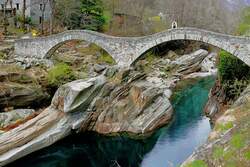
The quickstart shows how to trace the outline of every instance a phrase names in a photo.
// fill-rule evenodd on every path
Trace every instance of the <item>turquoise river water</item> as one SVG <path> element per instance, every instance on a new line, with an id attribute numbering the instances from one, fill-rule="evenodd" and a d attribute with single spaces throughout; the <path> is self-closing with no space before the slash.
<path id="1" fill-rule="evenodd" d="M 214 82 L 214 78 L 205 78 L 188 84 L 183 88 L 177 90 L 172 100 L 175 112 L 174 118 L 169 125 L 158 130 L 150 137 L 146 139 L 142 139 L 134 140 L 129 138 L 124 135 L 115 137 L 105 137 L 97 134 L 89 133 L 78 135 L 73 135 L 49 147 L 34 153 L 11 164 L 8 166 L 21 167 L 135 167 L 139 166 L 144 167 L 168 167 L 177 166 L 183 162 L 196 148 L 205 142 L 211 129 L 209 121 L 203 114 L 203 108 L 208 98 L 208 93 Z"/>

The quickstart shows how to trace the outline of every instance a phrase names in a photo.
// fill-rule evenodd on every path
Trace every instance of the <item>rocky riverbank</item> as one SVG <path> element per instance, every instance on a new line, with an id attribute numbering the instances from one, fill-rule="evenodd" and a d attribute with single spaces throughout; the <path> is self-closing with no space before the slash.
<path id="1" fill-rule="evenodd" d="M 33 117 L 30 116 L 35 113 L 27 114 L 19 114 L 16 118 L 16 111 L 11 111 L 6 113 L 2 113 L 2 118 L 9 118 L 1 122 L 2 129 L 0 137 L 0 165 L 6 164 L 35 151 L 52 144 L 74 131 L 95 131 L 99 133 L 106 134 L 119 133 L 124 132 L 136 134 L 147 134 L 168 123 L 172 116 L 173 111 L 172 106 L 169 100 L 173 89 L 176 85 L 178 81 L 185 79 L 216 74 L 215 61 L 213 58 L 213 54 L 201 49 L 190 54 L 179 56 L 172 51 L 164 57 L 150 56 L 138 61 L 134 68 L 126 69 L 121 69 L 115 66 L 105 67 L 102 65 L 94 66 L 95 75 L 91 78 L 73 81 L 62 86 L 58 89 L 53 98 L 50 106 Z M 39 93 L 32 93 L 33 89 L 29 90 L 30 96 L 18 93 L 18 97 L 13 94 L 18 92 L 11 88 L 10 91 L 5 87 L 2 89 L 4 93 L 0 98 L 0 103 L 2 100 L 2 107 L 7 111 L 17 108 L 30 105 L 30 101 L 41 103 L 43 95 L 37 97 Z M 20 83 L 22 86 L 21 92 L 25 92 L 25 90 L 31 88 L 27 85 L 31 85 L 30 78 L 39 78 L 35 80 L 40 82 L 36 85 L 42 85 L 44 77 L 39 73 L 29 78 L 30 74 L 29 70 L 32 70 L 34 75 L 33 67 L 21 73 L 26 77 L 21 77 L 19 73 L 15 74 L 6 72 L 2 77 L 1 83 L 11 85 L 10 81 L 16 83 L 21 82 L 19 78 L 26 78 L 25 82 Z M 17 106 L 18 98 L 23 98 L 23 106 Z M 14 103 L 7 105 L 5 101 Z M 46 86 L 41 86 L 40 89 L 46 88 Z M 7 78 L 15 78 L 13 80 Z M 40 91 L 44 94 L 45 91 Z"/>
<path id="2" fill-rule="evenodd" d="M 249 166 L 250 156 L 250 147 L 249 142 L 250 128 L 249 124 L 250 112 L 249 106 L 250 98 L 250 87 L 248 86 L 235 103 L 218 118 L 215 123 L 213 130 L 210 134 L 209 139 L 204 145 L 196 150 L 188 159 L 182 166 L 187 167 L 191 167 L 196 165 L 213 167 L 222 166 L 220 167 L 237 166 Z"/>

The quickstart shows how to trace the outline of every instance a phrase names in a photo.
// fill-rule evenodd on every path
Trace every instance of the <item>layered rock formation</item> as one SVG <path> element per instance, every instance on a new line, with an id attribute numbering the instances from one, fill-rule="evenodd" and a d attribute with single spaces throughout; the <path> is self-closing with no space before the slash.
<path id="1" fill-rule="evenodd" d="M 90 130 L 97 131 L 101 133 L 127 132 L 136 133 L 146 133 L 151 131 L 160 126 L 164 125 L 171 118 L 172 112 L 171 104 L 165 96 L 164 91 L 143 83 L 134 83 L 133 79 L 119 86 L 108 82 L 106 76 L 100 76 L 100 77 L 84 80 L 80 80 L 69 83 L 59 88 L 54 97 L 50 106 L 35 118 L 23 124 L 16 128 L 5 133 L 0 136 L 0 155 L 0 165 L 3 165 L 37 150 L 52 144 L 58 140 L 70 134 L 72 130 L 79 130 L 83 131 Z M 122 81 L 124 80 L 126 75 L 123 75 Z"/>
<path id="2" fill-rule="evenodd" d="M 44 110 L 36 117 L 15 128 L 0 135 L 0 166 L 11 162 L 35 151 L 48 146 L 65 137 L 74 131 L 80 132 L 89 131 L 95 131 L 99 133 L 106 134 L 125 132 L 136 134 L 146 134 L 168 123 L 172 116 L 173 110 L 169 99 L 177 82 L 186 76 L 201 69 L 201 64 L 208 54 L 204 49 L 184 57 L 180 63 L 174 63 L 164 58 L 161 59 L 157 58 L 149 65 L 154 69 L 145 73 L 144 69 L 136 67 L 137 70 L 133 69 L 120 69 L 114 66 L 105 70 L 100 76 L 83 80 L 79 80 L 71 82 L 60 87 L 55 94 L 50 106 Z M 191 70 L 187 65 L 191 63 Z M 185 70 L 182 69 L 186 64 Z M 185 74 L 181 74 L 184 70 Z"/>
<path id="3" fill-rule="evenodd" d="M 43 69 L 35 68 L 25 71 L 14 65 L 0 65 L 1 72 L 0 73 L 0 111 L 4 109 L 2 108 L 9 107 L 13 107 L 20 108 L 32 106 L 38 106 L 42 107 L 41 103 L 49 99 L 49 93 L 44 89 L 43 84 L 45 79 L 46 73 Z"/>

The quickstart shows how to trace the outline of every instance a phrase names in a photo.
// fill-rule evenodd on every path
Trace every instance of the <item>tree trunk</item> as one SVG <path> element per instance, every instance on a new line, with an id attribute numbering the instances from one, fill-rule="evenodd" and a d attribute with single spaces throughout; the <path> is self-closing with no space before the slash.
<path id="1" fill-rule="evenodd" d="M 45 18 L 44 20 L 45 15 L 46 5 L 48 1 L 46 0 L 47 1 L 43 1 L 42 11 L 42 15 L 41 26 L 41 33 L 44 34 L 44 22 Z"/>
<path id="2" fill-rule="evenodd" d="M 26 10 L 26 0 L 23 0 L 23 4 L 22 13 L 22 21 L 21 26 L 23 30 L 26 30 L 25 24 L 26 20 L 25 12 Z"/>
<path id="3" fill-rule="evenodd" d="M 3 24 L 4 30 L 3 34 L 6 35 L 8 34 L 8 19 L 6 13 L 6 11 L 8 0 L 6 0 L 6 2 L 4 4 L 4 20 Z"/>
<path id="4" fill-rule="evenodd" d="M 54 28 L 53 30 L 54 25 L 54 21 L 55 11 L 55 0 L 49 0 L 50 7 L 51 9 L 50 24 L 50 35 L 53 34 Z"/>

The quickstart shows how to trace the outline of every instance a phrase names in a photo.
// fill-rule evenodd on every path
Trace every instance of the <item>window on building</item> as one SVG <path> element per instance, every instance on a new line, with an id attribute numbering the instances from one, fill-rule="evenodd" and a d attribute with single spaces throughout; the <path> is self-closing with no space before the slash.
<path id="1" fill-rule="evenodd" d="M 43 4 L 40 4 L 40 10 L 43 10 Z"/>
<path id="2" fill-rule="evenodd" d="M 19 3 L 16 3 L 16 10 L 19 10 Z"/>
<path id="3" fill-rule="evenodd" d="M 4 4 L 1 4 L 1 8 L 4 9 Z"/>
<path id="4" fill-rule="evenodd" d="M 39 18 L 39 22 L 41 25 L 42 21 L 42 16 L 40 16 Z"/>

